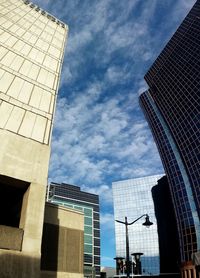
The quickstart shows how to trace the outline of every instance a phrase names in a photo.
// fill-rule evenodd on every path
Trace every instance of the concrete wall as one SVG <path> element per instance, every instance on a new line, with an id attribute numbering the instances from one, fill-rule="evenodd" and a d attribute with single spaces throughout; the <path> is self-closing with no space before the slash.
<path id="1" fill-rule="evenodd" d="M 23 230 L 18 228 L 1 225 L 0 226 L 0 248 L 16 250 L 21 251 L 22 246 L 23 234 Z"/>
<path id="2" fill-rule="evenodd" d="M 19 228 L 24 230 L 23 242 L 22 247 L 22 251 L 40 255 L 43 222 L 45 199 L 47 179 L 49 158 L 50 154 L 50 146 L 40 144 L 32 140 L 18 136 L 6 130 L 0 130 L 0 141 L 2 142 L 0 145 L 0 174 L 6 177 L 16 179 L 19 181 L 25 181 L 30 184 L 24 196 L 22 206 L 20 222 Z"/>
<path id="3" fill-rule="evenodd" d="M 20 181 L 27 182 L 29 185 L 24 195 L 22 205 L 19 228 L 23 229 L 23 237 L 21 251 L 19 252 L 11 250 L 0 249 L 0 277 L 15 278 L 39 277 L 40 273 L 41 242 L 42 234 L 44 211 L 47 178 L 50 150 L 49 146 L 42 145 L 32 140 L 18 136 L 5 130 L 0 130 L 0 141 L 2 142 L 0 145 L 0 173 L 5 180 L 7 178 L 12 180 L 17 179 L 20 185 Z M 15 234 L 9 233 L 10 241 L 14 240 Z"/>
<path id="4" fill-rule="evenodd" d="M 45 211 L 44 224 L 42 246 L 41 271 L 41 278 L 48 278 L 55 277 L 60 278 L 64 277 L 68 278 L 83 278 L 83 263 L 84 237 L 84 214 L 80 212 L 54 205 L 46 202 Z"/>
<path id="5" fill-rule="evenodd" d="M 50 153 L 50 145 L 44 145 L 30 139 L 24 138 L 6 130 L 0 129 L 0 174 L 20 180 L 25 181 L 32 183 L 46 185 L 47 183 L 48 168 Z"/>
<path id="6" fill-rule="evenodd" d="M 7 187 L 16 189 L 23 188 L 22 203 L 20 209 L 19 222 L 7 237 L 4 243 L 10 239 L 11 246 L 2 246 L 0 250 L 0 278 L 40 278 L 40 268 L 41 246 L 45 200 L 50 152 L 51 135 L 57 95 L 67 32 L 67 26 L 43 12 L 31 3 L 27 5 L 24 0 L 0 0 L 0 7 L 1 12 L 0 21 L 0 134 L 0 189 L 2 197 L 9 199 Z M 19 231 L 23 231 L 21 250 L 16 252 L 13 242 Z M 13 224 L 5 224 L 5 217 L 0 218 L 0 225 L 8 226 Z M 4 211 L 0 213 L 8 213 Z"/>
<path id="7" fill-rule="evenodd" d="M 3 278 L 27 278 L 31 277 L 32 278 L 36 278 L 40 277 L 40 271 L 39 273 L 40 265 L 40 258 L 37 256 L 32 255 L 30 252 L 24 252 L 5 250 L 1 249 L 0 252 L 0 277 Z"/>

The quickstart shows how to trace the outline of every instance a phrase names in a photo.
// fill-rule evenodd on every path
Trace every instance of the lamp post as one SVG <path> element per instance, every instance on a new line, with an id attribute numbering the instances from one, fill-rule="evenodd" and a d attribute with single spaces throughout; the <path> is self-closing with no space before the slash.
<path id="1" fill-rule="evenodd" d="M 149 227 L 154 223 L 150 222 L 148 214 L 144 214 L 135 220 L 129 223 L 128 222 L 127 217 L 125 217 L 125 222 L 117 220 L 114 220 L 117 222 L 125 225 L 126 239 L 126 271 L 127 277 L 130 277 L 130 265 L 131 263 L 129 257 L 129 241 L 128 230 L 128 226 L 133 224 L 142 218 L 145 217 L 145 222 L 143 224 L 144 226 Z"/>
<path id="2" fill-rule="evenodd" d="M 114 260 L 116 260 L 116 275 L 118 275 L 122 273 L 123 273 L 123 261 L 124 257 L 115 257 Z"/>
<path id="3" fill-rule="evenodd" d="M 134 274 L 141 274 L 141 264 L 140 257 L 144 254 L 140 252 L 136 252 L 138 253 L 132 253 L 131 256 L 134 256 L 135 261 L 135 265 Z"/>

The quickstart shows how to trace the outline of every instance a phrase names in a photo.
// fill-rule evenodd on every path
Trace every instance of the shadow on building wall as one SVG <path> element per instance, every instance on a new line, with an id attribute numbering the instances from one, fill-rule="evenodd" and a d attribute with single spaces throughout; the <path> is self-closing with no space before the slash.
<path id="1" fill-rule="evenodd" d="M 70 275 L 71 272 L 74 277 L 82 277 L 83 271 L 83 243 L 84 239 L 83 234 L 83 229 L 84 217 L 82 214 L 51 204 L 46 203 L 45 210 L 42 241 L 41 252 L 41 260 L 39 252 L 32 253 L 27 251 L 23 251 L 23 237 L 24 233 L 23 229 L 2 225 L 0 225 L 0 278 L 55 278 L 61 275 Z M 30 241 L 26 246 L 28 251 L 28 244 L 30 244 L 30 250 L 35 241 Z M 82 227 L 79 223 L 79 220 L 82 224 Z M 77 226 L 73 226 L 75 222 Z"/>
<path id="2" fill-rule="evenodd" d="M 57 276 L 57 271 L 59 271 L 59 258 L 59 253 L 58 249 L 60 248 L 64 249 L 59 245 L 59 229 L 60 229 L 59 225 L 58 210 L 56 206 L 52 209 L 50 215 L 48 212 L 48 205 L 46 202 L 45 208 L 45 212 L 43 228 L 42 244 L 41 249 L 41 262 L 40 266 L 41 270 L 41 278 L 45 278 L 47 277 L 52 278 L 56 278 Z M 49 219 L 51 223 L 48 223 Z"/>
<path id="3" fill-rule="evenodd" d="M 41 259 L 41 269 L 42 273 L 41 278 L 55 278 L 58 273 L 67 274 L 72 273 L 78 277 L 83 273 L 83 244 L 84 240 L 83 236 L 83 229 L 77 229 L 77 227 L 72 225 L 74 223 L 82 219 L 82 224 L 83 222 L 84 216 L 76 212 L 50 203 L 46 203 L 45 208 L 44 224 L 43 229 L 42 246 L 41 250 L 42 254 Z"/>
<path id="4" fill-rule="evenodd" d="M 40 277 L 40 261 L 39 259 L 32 256 L 25 255 L 20 253 L 21 252 L 16 253 L 9 250 L 3 250 L 4 254 L 0 253 L 0 277 L 3 278 L 28 278 L 26 277 L 33 278 Z"/>
<path id="5" fill-rule="evenodd" d="M 41 262 L 41 270 L 48 271 L 56 271 L 56 273 L 59 269 L 59 255 L 58 251 L 59 245 L 59 226 L 53 225 L 48 223 L 44 223 L 43 231 L 42 246 L 41 253 L 42 251 Z"/>

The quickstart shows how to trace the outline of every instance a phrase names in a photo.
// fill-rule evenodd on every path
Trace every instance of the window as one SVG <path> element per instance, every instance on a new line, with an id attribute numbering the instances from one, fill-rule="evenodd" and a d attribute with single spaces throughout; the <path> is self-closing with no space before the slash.
<path id="1" fill-rule="evenodd" d="M 92 244 L 92 236 L 88 235 L 84 235 L 84 243 Z"/>
<path id="2" fill-rule="evenodd" d="M 85 234 L 91 234 L 92 236 L 92 226 L 84 226 L 84 230 Z"/>
<path id="3" fill-rule="evenodd" d="M 92 209 L 86 208 L 84 208 L 84 212 L 85 216 L 89 216 L 92 217 Z"/>
<path id="4" fill-rule="evenodd" d="M 86 244 L 84 244 L 84 245 L 84 253 L 92 253 L 92 248 L 93 250 L 92 245 Z"/>
<path id="5" fill-rule="evenodd" d="M 92 225 L 92 218 L 86 217 L 84 219 L 84 223 L 87 225 Z"/>

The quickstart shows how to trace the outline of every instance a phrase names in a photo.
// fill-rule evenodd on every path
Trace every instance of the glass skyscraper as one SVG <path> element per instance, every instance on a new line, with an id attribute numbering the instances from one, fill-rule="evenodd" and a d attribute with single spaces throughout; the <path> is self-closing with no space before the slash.
<path id="1" fill-rule="evenodd" d="M 47 200 L 50 202 L 80 211 L 84 213 L 84 273 L 85 277 L 96 277 L 96 278 L 100 277 L 100 228 L 99 205 L 99 196 L 97 195 L 81 191 L 80 187 L 72 185 L 61 183 L 63 184 L 51 183 L 48 187 L 48 193 Z"/>
<path id="2" fill-rule="evenodd" d="M 129 239 L 129 245 L 130 253 L 145 253 L 141 256 L 142 274 L 150 275 L 159 275 L 160 271 L 159 260 L 159 250 L 158 241 L 157 224 L 154 209 L 154 205 L 152 197 L 151 189 L 163 175 L 155 175 L 141 178 L 127 180 L 114 182 L 112 184 L 114 208 L 114 214 L 115 220 L 124 221 L 125 215 L 128 219 L 128 222 L 132 222 L 143 214 L 148 214 L 153 224 L 149 229 L 145 228 L 142 224 L 144 219 L 140 220 L 128 227 Z M 126 257 L 125 242 L 126 238 L 125 233 L 125 225 L 115 222 L 116 255 L 116 257 Z"/>
<path id="3" fill-rule="evenodd" d="M 190 263 L 194 255 L 198 255 L 200 248 L 200 224 L 199 220 L 200 216 L 200 169 L 199 165 L 200 161 L 200 62 L 200 1 L 198 0 L 168 43 L 145 76 L 145 79 L 149 86 L 149 90 L 144 93 L 140 96 L 140 102 L 153 133 L 168 178 L 178 226 L 181 260 L 183 264 Z"/>

